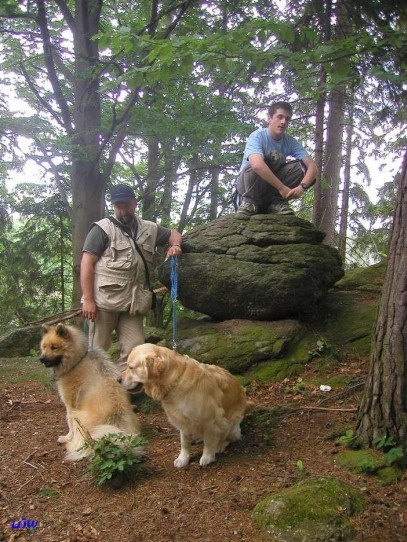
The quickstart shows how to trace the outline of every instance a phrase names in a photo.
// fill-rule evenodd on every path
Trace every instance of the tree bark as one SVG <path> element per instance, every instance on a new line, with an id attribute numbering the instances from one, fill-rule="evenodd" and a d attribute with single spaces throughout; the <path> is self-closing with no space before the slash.
<path id="1" fill-rule="evenodd" d="M 349 195 L 351 180 L 350 176 L 351 170 L 352 145 L 353 131 L 352 110 L 349 110 L 349 122 L 347 129 L 345 152 L 344 175 L 340 216 L 338 247 L 339 252 L 343 260 L 345 260 L 346 252 L 348 222 L 349 206 Z"/>
<path id="2" fill-rule="evenodd" d="M 92 39 L 99 29 L 99 23 L 102 0 L 75 0 L 74 30 L 73 34 L 75 59 L 74 105 L 73 112 L 74 125 L 71 178 L 73 207 L 72 219 L 73 231 L 73 259 L 74 281 L 73 301 L 74 306 L 79 302 L 80 296 L 79 274 L 83 243 L 91 223 L 100 219 L 102 215 L 105 189 L 105 185 L 101 182 L 100 163 L 101 109 L 99 88 L 98 67 L 99 56 L 97 42 Z"/>
<path id="3" fill-rule="evenodd" d="M 385 435 L 394 438 L 396 442 L 405 447 L 407 443 L 407 271 L 407 150 L 406 150 L 403 163 L 397 202 L 389 251 L 387 268 L 373 341 L 371 359 L 368 377 L 358 416 L 356 428 L 356 436 L 359 443 L 364 446 L 371 446 L 373 439 Z"/>
<path id="4" fill-rule="evenodd" d="M 327 100 L 329 108 L 327 124 L 326 145 L 324 152 L 320 192 L 317 193 L 319 200 L 314 210 L 314 225 L 326 233 L 324 243 L 330 246 L 334 246 L 336 242 L 336 225 L 342 156 L 342 145 L 344 124 L 345 102 L 347 89 L 345 84 L 339 84 L 332 89 Z M 339 0 L 335 7 L 336 24 L 334 33 L 338 39 L 346 38 L 349 33 L 349 24 L 346 11 L 346 0 Z M 344 60 L 340 59 L 333 62 L 333 69 L 340 70 Z"/>

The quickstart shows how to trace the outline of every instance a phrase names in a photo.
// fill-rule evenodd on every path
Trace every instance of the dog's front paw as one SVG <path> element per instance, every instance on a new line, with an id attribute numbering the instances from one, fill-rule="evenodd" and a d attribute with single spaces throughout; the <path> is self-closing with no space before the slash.
<path id="1" fill-rule="evenodd" d="M 64 436 L 59 436 L 57 440 L 59 444 L 60 443 L 66 443 L 70 441 L 70 437 L 69 434 Z"/>
<path id="2" fill-rule="evenodd" d="M 190 456 L 188 455 L 180 454 L 176 460 L 175 458 L 174 465 L 177 468 L 181 468 L 185 467 L 189 464 Z"/>
<path id="3" fill-rule="evenodd" d="M 199 465 L 202 467 L 206 466 L 215 461 L 215 455 L 207 455 L 203 454 L 200 459 Z"/>

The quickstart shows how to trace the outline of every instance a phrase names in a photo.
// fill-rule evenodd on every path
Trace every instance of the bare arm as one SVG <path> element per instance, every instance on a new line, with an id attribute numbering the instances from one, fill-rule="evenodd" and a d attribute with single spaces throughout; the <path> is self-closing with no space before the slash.
<path id="1" fill-rule="evenodd" d="M 307 169 L 306 173 L 303 178 L 301 182 L 308 186 L 312 185 L 314 180 L 318 178 L 319 174 L 318 170 L 314 161 L 310 156 L 302 158 L 302 162 L 306 165 Z M 300 185 L 290 190 L 286 197 L 289 199 L 297 199 L 301 197 L 304 193 L 304 189 Z"/>
<path id="2" fill-rule="evenodd" d="M 168 241 L 169 247 L 169 248 L 166 255 L 167 258 L 174 255 L 177 256 L 182 254 L 181 244 L 182 242 L 182 236 L 179 232 L 175 230 L 171 230 L 171 233 Z"/>
<path id="3" fill-rule="evenodd" d="M 83 252 L 81 263 L 80 280 L 83 297 L 82 313 L 84 317 L 92 321 L 94 321 L 96 317 L 97 309 L 94 297 L 94 281 L 95 277 L 94 268 L 99 258 L 94 254 L 87 252 Z"/>

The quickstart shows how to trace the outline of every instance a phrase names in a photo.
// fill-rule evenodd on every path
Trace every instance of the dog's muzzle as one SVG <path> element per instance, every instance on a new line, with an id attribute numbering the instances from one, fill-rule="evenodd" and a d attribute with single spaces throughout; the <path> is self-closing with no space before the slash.
<path id="1" fill-rule="evenodd" d="M 118 383 L 129 392 L 132 393 L 139 393 L 141 392 L 143 387 L 143 383 L 139 382 L 138 382 L 132 387 L 131 388 L 126 385 L 122 377 L 122 375 L 120 375 L 117 379 Z"/>
<path id="2" fill-rule="evenodd" d="M 60 355 L 58 356 L 52 357 L 46 356 L 42 356 L 39 358 L 40 362 L 44 364 L 44 366 L 48 368 L 57 366 L 61 364 L 64 356 Z"/>

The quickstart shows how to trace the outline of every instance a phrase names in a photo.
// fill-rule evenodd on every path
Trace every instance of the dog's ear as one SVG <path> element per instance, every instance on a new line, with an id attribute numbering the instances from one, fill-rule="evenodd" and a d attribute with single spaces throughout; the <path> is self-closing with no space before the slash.
<path id="1" fill-rule="evenodd" d="M 154 354 L 150 354 L 145 357 L 146 364 L 148 371 L 149 376 L 153 377 L 157 377 L 161 375 L 165 368 L 165 360 L 160 355 Z"/>
<path id="2" fill-rule="evenodd" d="M 41 327 L 42 335 L 44 335 L 48 333 L 48 332 L 51 328 L 52 327 L 46 324 L 43 324 Z"/>
<path id="3" fill-rule="evenodd" d="M 60 323 L 58 323 L 55 329 L 56 329 L 56 334 L 61 337 L 63 338 L 67 338 L 70 336 L 69 329 L 64 324 Z"/>

